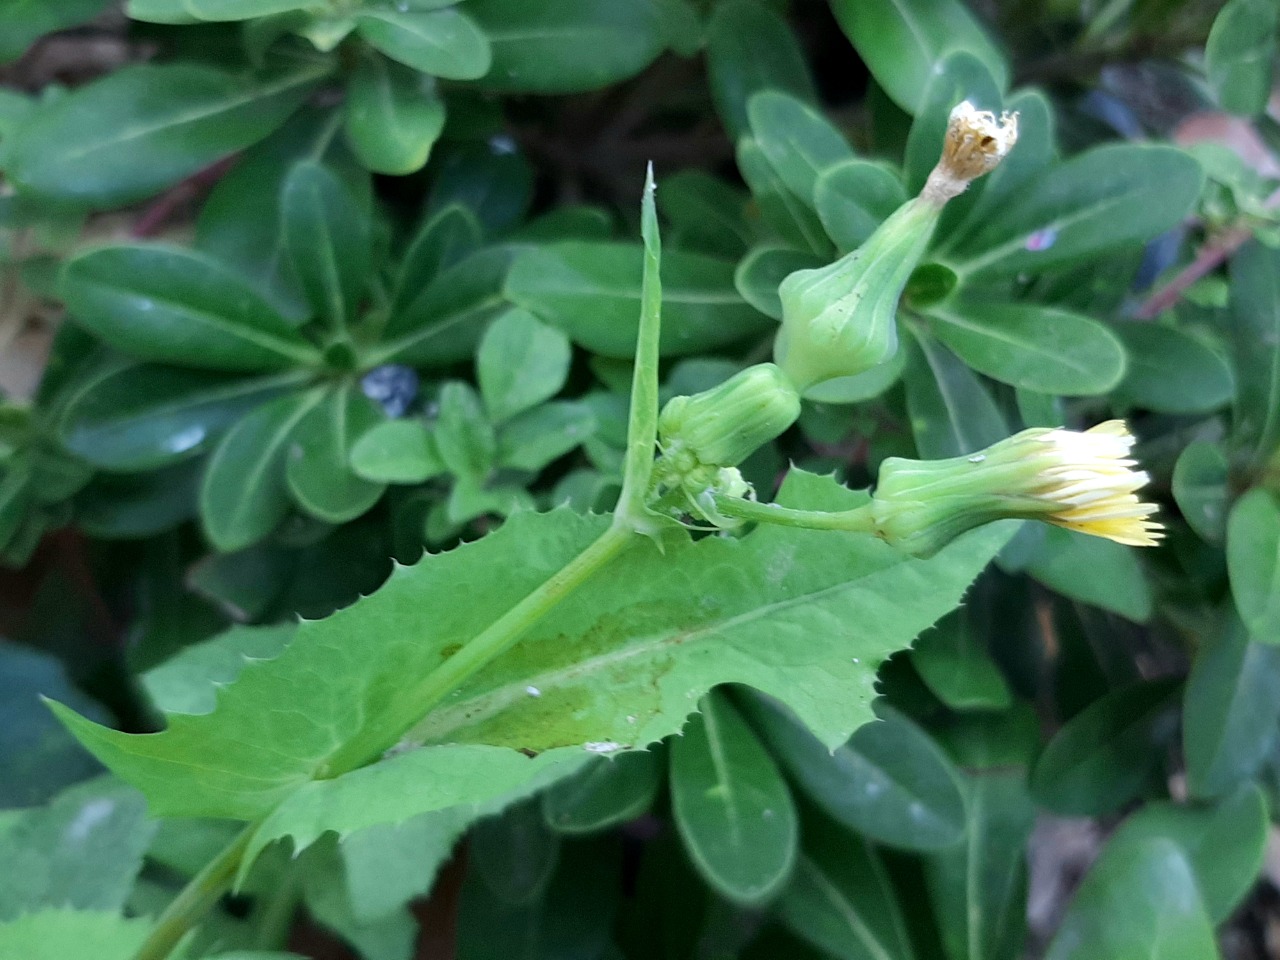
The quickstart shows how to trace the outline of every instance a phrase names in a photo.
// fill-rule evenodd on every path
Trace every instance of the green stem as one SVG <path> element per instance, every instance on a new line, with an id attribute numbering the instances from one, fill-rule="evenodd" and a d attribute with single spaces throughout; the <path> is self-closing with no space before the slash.
<path id="1" fill-rule="evenodd" d="M 615 523 L 579 555 L 426 676 L 389 710 L 375 728 L 332 757 L 321 776 L 335 777 L 377 759 L 387 750 L 399 743 L 413 744 L 421 741 L 427 714 L 457 688 L 520 640 L 529 629 L 559 603 L 635 540 L 635 531 Z"/>
<path id="2" fill-rule="evenodd" d="M 875 522 L 869 505 L 845 511 L 834 512 L 803 510 L 784 507 L 775 503 L 762 503 L 721 495 L 714 495 L 716 509 L 723 515 L 753 522 L 774 524 L 807 529 L 832 530 L 860 533 L 875 533 Z"/>
<path id="3" fill-rule="evenodd" d="M 225 848 L 196 875 L 162 913 L 155 926 L 135 956 L 135 960 L 164 960 L 192 927 L 197 923 L 230 887 L 257 824 L 252 822 Z"/>

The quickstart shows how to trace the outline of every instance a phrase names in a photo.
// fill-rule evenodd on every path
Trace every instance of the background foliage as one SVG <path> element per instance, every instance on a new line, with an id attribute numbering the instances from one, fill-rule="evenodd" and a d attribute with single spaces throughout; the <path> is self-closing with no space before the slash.
<path id="1" fill-rule="evenodd" d="M 0 9 L 0 384 L 0 548 L 7 568 L 0 606 L 0 959 L 130 958 L 186 883 L 250 822 L 237 886 L 177 948 L 187 958 L 728 958 L 1169 960 L 1276 955 L 1276 890 L 1263 858 L 1280 779 L 1280 230 L 1280 128 L 1269 110 L 1279 26 L 1273 0 L 986 0 L 399 0 L 29 0 Z M 769 528 L 734 537 L 671 536 L 659 552 L 629 551 L 414 729 L 421 748 L 374 759 L 420 679 L 598 536 L 620 489 L 644 257 L 636 211 L 645 160 L 656 163 L 663 242 L 663 398 L 697 392 L 770 355 L 782 278 L 853 249 L 925 181 L 954 103 L 1019 111 L 1022 138 L 1007 162 L 951 204 L 898 312 L 902 349 L 881 367 L 827 387 L 794 428 L 742 466 L 763 496 L 804 508 L 856 507 L 884 457 L 965 455 L 1022 427 L 1130 420 L 1170 537 L 1148 553 L 1042 526 L 981 530 L 926 562 L 839 535 Z"/>

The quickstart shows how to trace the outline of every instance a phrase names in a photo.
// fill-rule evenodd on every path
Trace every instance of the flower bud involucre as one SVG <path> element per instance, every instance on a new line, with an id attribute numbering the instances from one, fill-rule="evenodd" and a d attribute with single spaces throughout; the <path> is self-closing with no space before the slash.
<path id="1" fill-rule="evenodd" d="M 793 272 L 778 287 L 783 310 L 782 326 L 775 344 L 775 360 L 803 393 L 824 382 L 861 373 L 892 357 L 897 348 L 896 315 L 902 292 L 926 251 L 945 203 L 964 191 L 968 183 L 995 168 L 1017 141 L 1016 115 L 1003 114 L 999 121 L 990 111 L 979 111 L 965 100 L 950 115 L 941 158 L 919 196 L 899 207 L 858 249 L 826 267 Z"/>

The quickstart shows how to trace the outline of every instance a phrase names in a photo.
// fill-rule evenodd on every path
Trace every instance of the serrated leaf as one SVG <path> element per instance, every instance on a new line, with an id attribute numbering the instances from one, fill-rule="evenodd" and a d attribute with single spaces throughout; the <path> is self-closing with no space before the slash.
<path id="1" fill-rule="evenodd" d="M 1032 303 L 994 303 L 986 301 L 957 299 L 925 309 L 934 322 L 929 329 L 971 368 L 1013 386 L 1056 395 L 1094 395 L 1106 392 L 1118 384 L 1126 370 L 1126 355 L 1119 339 L 1102 324 L 1080 314 Z"/>
<path id="2" fill-rule="evenodd" d="M 489 41 L 473 20 L 459 10 L 447 9 L 420 11 L 382 10 L 374 8 L 356 11 L 356 19 L 360 36 L 389 57 L 426 74 L 454 80 L 472 80 L 483 76 L 490 68 L 492 57 Z"/>
<path id="3" fill-rule="evenodd" d="M 1192 666 L 1184 696 L 1184 723 L 1183 746 L 1187 764 L 1187 785 L 1192 795 L 1203 799 L 1229 793 L 1256 773 L 1276 741 L 1280 719 L 1280 702 L 1273 693 L 1280 680 L 1280 648 L 1251 640 L 1238 618 L 1229 612 L 1221 629 L 1205 638 Z"/>
<path id="4" fill-rule="evenodd" d="M 314 314 L 328 323 L 332 329 L 341 330 L 356 319 L 355 313 L 367 284 L 370 270 L 372 226 L 368 215 L 339 178 L 319 163 L 307 160 L 295 165 L 283 183 L 280 202 L 284 242 L 294 271 Z"/>
<path id="5" fill-rule="evenodd" d="M 952 50 L 969 51 L 987 66 L 1002 86 L 1007 82 L 1008 68 L 998 50 L 960 0 L 931 0 L 927 2 L 903 2 L 899 0 L 835 0 L 832 5 L 836 18 L 881 88 L 903 109 L 914 114 L 921 103 L 929 80 L 937 64 Z"/>
<path id="6" fill-rule="evenodd" d="M 948 610 L 1009 533 L 1001 527 L 968 535 L 927 561 L 909 559 L 873 539 L 769 527 L 744 538 L 670 542 L 665 554 L 639 543 L 529 633 L 522 642 L 471 680 L 419 731 L 427 740 L 542 750 L 562 743 L 596 744 L 598 749 L 649 744 L 679 729 L 696 698 L 718 683 L 745 682 L 783 699 L 826 744 L 837 745 L 869 717 L 875 669 L 883 659 Z M 56 706 L 57 713 L 104 762 L 144 791 L 156 815 L 258 817 L 297 791 L 339 750 L 354 753 L 396 703 L 408 677 L 421 677 L 601 535 L 608 520 L 562 510 L 549 514 L 516 513 L 496 532 L 475 543 L 396 571 L 377 593 L 324 620 L 302 622 L 297 637 L 276 660 L 252 664 L 220 694 L 217 710 L 203 717 L 171 716 L 166 732 L 142 737 L 112 732 Z M 865 502 L 867 497 L 803 473 L 792 473 L 781 502 L 814 509 L 847 509 Z M 418 764 L 418 750 L 394 762 Z M 382 764 L 360 774 L 379 777 Z M 643 628 L 627 620 L 639 612 Z"/>
<path id="7" fill-rule="evenodd" d="M 448 862 L 455 845 L 476 815 L 471 808 L 454 807 L 416 816 L 399 823 L 379 825 L 347 834 L 339 846 L 352 914 L 357 922 L 369 923 L 401 909 L 413 899 L 431 891 L 438 871 Z"/>
<path id="8" fill-rule="evenodd" d="M 298 424 L 322 399 L 321 392 L 311 391 L 280 397 L 258 408 L 235 425 L 223 438 L 211 456 L 203 478 L 200 493 L 200 512 L 204 530 L 210 541 L 222 552 L 230 552 L 244 548 L 267 536 L 288 513 L 289 503 L 285 474 L 290 437 Z"/>
<path id="9" fill-rule="evenodd" d="M 192 645 L 142 675 L 142 682 L 157 708 L 168 714 L 206 714 L 215 710 L 217 688 L 231 684 L 250 663 L 277 657 L 293 637 L 296 627 L 291 623 L 275 626 L 236 626 L 209 640 Z"/>
<path id="10" fill-rule="evenodd" d="M 384 485 L 361 477 L 352 470 L 350 461 L 356 441 L 384 419 L 381 410 L 352 384 L 346 384 L 332 390 L 298 423 L 289 440 L 285 476 L 291 498 L 303 511 L 324 522 L 343 523 L 362 515 L 382 496 Z"/>
<path id="11" fill-rule="evenodd" d="M 131 960 L 147 936 L 152 925 L 151 920 L 139 918 L 128 919 L 115 912 L 60 910 L 49 910 L 25 915 L 17 919 L 0 924 L 0 960 L 63 960 L 84 956 L 85 944 L 93 944 L 93 960 Z"/>
<path id="12" fill-rule="evenodd" d="M 654 803 L 662 778 L 662 767 L 656 751 L 629 751 L 614 757 L 601 757 L 587 764 L 577 773 L 558 782 L 541 795 L 542 812 L 547 824 L 559 833 L 571 835 L 599 832 L 642 815 Z"/>
<path id="13" fill-rule="evenodd" d="M 704 697 L 696 714 L 670 746 L 670 782 L 673 818 L 695 867 L 714 890 L 735 903 L 757 905 L 769 900 L 785 886 L 796 858 L 799 823 L 789 789 L 773 759 L 724 694 L 714 692 Z"/>
<path id="14" fill-rule="evenodd" d="M 860 728 L 849 741 L 832 750 L 803 727 L 792 714 L 761 698 L 751 699 L 751 716 L 790 775 L 809 798 L 834 820 L 877 841 L 912 850 L 934 850 L 958 843 L 964 832 L 965 810 L 957 770 L 927 735 L 903 715 L 889 709 L 884 718 Z"/>
<path id="15" fill-rule="evenodd" d="M 0 879 L 0 919 L 10 920 L 21 914 L 50 909 L 66 909 L 115 911 L 123 908 L 157 824 L 147 819 L 145 802 L 138 791 L 103 777 L 63 792 L 46 807 L 27 809 L 0 837 L 0 856 L 6 867 Z"/>
<path id="16" fill-rule="evenodd" d="M 982 226 L 955 246 L 949 257 L 959 272 L 1006 276 L 1026 272 L 1033 273 L 1083 261 L 1112 249 L 1139 244 L 1177 225 L 1199 197 L 1204 177 L 1199 165 L 1186 152 L 1164 145 L 1110 144 L 1088 150 L 1025 183 L 1005 199 L 1000 216 L 988 216 Z"/>
<path id="17" fill-rule="evenodd" d="M 571 345 L 563 333 L 542 323 L 526 310 L 514 308 L 495 318 L 481 341 L 476 361 L 477 378 L 489 417 L 494 424 L 500 424 L 552 397 L 561 390 L 568 376 L 572 356 Z"/>
<path id="18" fill-rule="evenodd" d="M 315 362 L 317 353 L 270 305 L 234 273 L 204 255 L 186 249 L 156 245 L 118 245 L 90 251 L 68 260 L 60 274 L 59 291 L 75 320 L 122 352 L 150 361 L 213 369 L 263 371 Z"/>
<path id="19" fill-rule="evenodd" d="M 379 423 L 359 437 L 351 451 L 350 462 L 356 475 L 377 483 L 406 484 L 420 483 L 446 472 L 447 468 L 442 460 L 433 435 L 421 419 L 403 419 Z"/>
<path id="20" fill-rule="evenodd" d="M 644 249 L 638 244 L 568 242 L 526 250 L 518 255 L 506 280 L 505 293 L 510 300 L 566 332 L 572 340 L 592 352 L 610 357 L 627 358 L 634 356 L 641 305 L 641 275 Z M 771 326 L 770 321 L 743 301 L 733 286 L 734 265 L 728 261 L 691 252 L 665 250 L 663 256 L 663 319 L 661 341 L 663 354 L 669 356 L 702 352 L 762 333 Z"/>
<path id="21" fill-rule="evenodd" d="M 15 182 L 32 192 L 103 207 L 136 201 L 197 171 L 225 155 L 251 145 L 280 125 L 307 98 L 329 67 L 314 65 L 254 82 L 196 64 L 130 65 L 71 93 L 39 112 L 7 146 L 6 174 Z"/>
<path id="22" fill-rule="evenodd" d="M 1268 490 L 1256 487 L 1240 498 L 1232 508 L 1228 518 L 1226 547 L 1228 568 L 1235 605 L 1252 639 L 1263 643 L 1280 644 L 1280 505 Z"/>

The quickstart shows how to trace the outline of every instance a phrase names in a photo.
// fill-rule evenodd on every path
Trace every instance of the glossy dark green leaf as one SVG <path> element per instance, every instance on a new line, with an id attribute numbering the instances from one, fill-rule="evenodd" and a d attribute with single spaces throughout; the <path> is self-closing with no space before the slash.
<path id="1" fill-rule="evenodd" d="M 1170 681 L 1140 682 L 1112 691 L 1069 720 L 1048 743 L 1035 766 L 1031 783 L 1038 803 L 1060 814 L 1097 816 L 1115 811 L 1138 795 L 1162 760 L 1162 749 L 1174 732 L 1176 721 L 1173 710 L 1178 685 Z"/>
<path id="2" fill-rule="evenodd" d="M 537 4 L 520 0 L 467 0 L 465 10 L 480 26 L 492 49 L 492 66 L 482 80 L 486 87 L 504 92 L 565 93 L 598 89 L 640 72 L 662 51 L 665 39 L 659 5 L 651 0 L 620 0 L 602 5 L 591 0 L 543 0 Z"/>
<path id="3" fill-rule="evenodd" d="M 960 0 L 934 0 L 906 3 L 899 0 L 834 0 L 832 7 L 838 21 L 879 85 L 904 111 L 914 113 L 924 97 L 928 82 L 937 64 L 952 50 L 967 50 L 984 63 L 1002 86 L 1007 82 L 1008 69 L 1001 55 L 977 21 Z"/>
<path id="4" fill-rule="evenodd" d="M 1138 623 L 1149 621 L 1153 610 L 1152 592 L 1138 557 L 1138 548 L 1125 546 L 1106 539 L 1056 527 L 1047 527 L 1044 532 L 1042 542 L 1025 568 L 1036 580 L 1064 595 L 1118 614 Z"/>
<path id="5" fill-rule="evenodd" d="M 559 858 L 560 843 L 557 835 L 550 830 L 544 820 L 538 800 L 527 800 L 510 807 L 500 815 L 481 821 L 472 832 L 468 868 L 483 880 L 495 896 L 509 904 L 528 904 L 541 894 L 550 880 Z"/>
<path id="6" fill-rule="evenodd" d="M 1205 66 L 1209 81 L 1224 109 L 1237 114 L 1256 115 L 1265 110 L 1272 89 L 1273 65 L 1277 50 L 1277 28 L 1280 17 L 1276 5 L 1268 0 L 1228 0 L 1216 16 L 1205 47 Z"/>
<path id="7" fill-rule="evenodd" d="M 848 742 L 831 752 L 792 716 L 772 701 L 756 697 L 751 699 L 751 716 L 789 774 L 809 798 L 839 823 L 879 841 L 905 849 L 930 850 L 948 847 L 961 839 L 965 828 L 965 809 L 957 771 L 928 735 L 899 712 L 883 707 L 884 719 L 862 726 Z"/>
<path id="8" fill-rule="evenodd" d="M 1194 874 L 1207 912 L 1214 924 L 1224 923 L 1254 885 L 1263 864 L 1269 827 L 1267 806 L 1259 789 L 1249 782 L 1214 805 L 1179 805 L 1169 802 L 1148 804 L 1126 820 L 1114 834 L 1115 842 L 1120 843 L 1159 837 L 1173 841 L 1182 849 Z"/>
<path id="9" fill-rule="evenodd" d="M 716 5 L 707 27 L 708 70 L 712 94 L 719 114 L 731 137 L 736 138 L 748 130 L 747 104 L 752 95 L 763 90 L 777 90 L 809 103 L 817 102 L 816 91 L 801 47 L 785 20 L 767 6 L 748 0 L 729 0 Z"/>
<path id="10" fill-rule="evenodd" d="M 107 208 L 140 199 L 195 172 L 227 154 L 253 144 L 282 123 L 314 89 L 328 67 L 313 65 L 258 80 L 246 80 L 208 67 L 191 64 L 129 65 L 52 103 L 24 126 L 9 146 L 6 173 L 17 185 L 36 193 Z"/>
<path id="11" fill-rule="evenodd" d="M 446 471 L 433 437 L 425 422 L 416 418 L 380 422 L 358 437 L 351 451 L 350 462 L 356 475 L 377 483 L 414 484 L 423 482 Z"/>
<path id="12" fill-rule="evenodd" d="M 1021 957 L 1026 933 L 1026 901 L 1028 890 L 1027 847 L 1035 821 L 1035 808 L 1027 791 L 1022 768 L 983 770 L 965 778 L 965 796 L 969 816 L 964 843 L 929 856 L 924 867 L 930 897 L 948 960 L 1016 960 Z"/>
<path id="13" fill-rule="evenodd" d="M 437 150 L 433 181 L 427 199 L 426 210 L 430 217 L 452 205 L 461 205 L 476 217 L 486 235 L 497 236 L 515 228 L 524 218 L 533 200 L 534 170 L 513 139 L 505 136 L 495 136 L 483 140 L 447 141 Z"/>
<path id="14" fill-rule="evenodd" d="M 461 478 L 480 479 L 492 468 L 496 448 L 496 440 L 493 427 L 486 416 L 479 397 L 471 386 L 462 382 L 452 381 L 442 387 L 438 403 L 439 412 L 434 435 L 441 458 L 451 472 Z"/>
<path id="15" fill-rule="evenodd" d="M 748 116 L 752 135 L 779 178 L 789 191 L 812 207 L 818 180 L 828 170 L 840 164 L 854 159 L 854 154 L 842 135 L 818 111 L 801 100 L 776 90 L 764 90 L 753 95 L 748 102 Z"/>
<path id="16" fill-rule="evenodd" d="M 736 155 L 739 170 L 750 189 L 763 221 L 777 237 L 798 249 L 811 251 L 825 256 L 832 248 L 822 224 L 812 207 L 812 200 L 798 197 L 787 188 L 754 138 L 744 134 L 737 142 Z"/>
<path id="17" fill-rule="evenodd" d="M 973 369 L 1013 386 L 1056 395 L 1093 395 L 1107 392 L 1119 383 L 1126 370 L 1126 355 L 1119 339 L 1101 323 L 1079 314 L 1028 302 L 1018 303 L 992 303 L 984 300 L 960 298 L 928 308 L 932 332 Z"/>
<path id="18" fill-rule="evenodd" d="M 965 274 L 979 273 L 1002 275 L 1037 272 L 1085 260 L 1112 249 L 1140 244 L 1179 224 L 1199 196 L 1204 177 L 1199 165 L 1188 154 L 1167 145 L 1107 144 L 1080 154 L 1028 182 L 1007 197 L 1000 216 L 987 216 L 983 225 L 957 245 L 951 254 L 958 270 Z"/>
<path id="19" fill-rule="evenodd" d="M 704 879 L 721 895 L 740 904 L 759 904 L 771 898 L 785 885 L 796 860 L 799 824 L 791 793 L 771 756 L 723 693 L 712 692 L 701 703 L 701 712 L 690 719 L 682 735 L 672 740 L 670 773 L 673 816 L 689 855 Z"/>
<path id="20" fill-rule="evenodd" d="M 1236 398 L 1233 421 L 1233 436 L 1239 444 L 1251 446 L 1256 452 L 1255 459 L 1260 461 L 1271 456 L 1280 443 L 1280 406 L 1275 391 L 1280 379 L 1280 251 L 1270 249 L 1255 241 L 1245 245 L 1230 261 L 1230 325 L 1236 383 Z"/>
<path id="21" fill-rule="evenodd" d="M 143 360 L 205 368 L 235 370 L 272 370 L 316 361 L 316 351 L 259 294 L 236 275 L 207 256 L 180 248 L 155 245 L 119 245 L 92 250 L 68 260 L 61 273 L 60 291 L 74 319 L 119 350 Z"/>
<path id="22" fill-rule="evenodd" d="M 1176 503 L 1184 518 L 1194 531 L 1211 543 L 1221 543 L 1226 535 L 1227 504 L 1228 460 L 1220 446 L 1206 440 L 1196 440 L 1186 446 L 1176 461 L 1172 479 L 1172 490 Z"/>
<path id="23" fill-rule="evenodd" d="M 498 431 L 496 457 L 501 466 L 537 472 L 589 440 L 596 431 L 597 423 L 595 413 L 588 405 L 579 401 L 558 401 L 538 406 L 504 423 Z"/>
<path id="24" fill-rule="evenodd" d="M 930 690 L 952 710 L 1005 709 L 1012 705 L 1012 694 L 1003 676 L 963 612 L 959 611 L 949 615 L 919 637 L 911 652 L 911 661 Z"/>
<path id="25" fill-rule="evenodd" d="M 986 389 L 969 368 L 935 340 L 922 332 L 913 331 L 916 336 L 902 341 L 900 349 L 906 351 L 906 365 L 903 372 L 908 410 L 917 449 L 922 457 L 929 459 L 951 458 L 980 450 L 1009 435 L 1003 416 Z"/>
<path id="26" fill-rule="evenodd" d="M 258 408 L 235 425 L 223 438 L 211 456 L 203 480 L 200 495 L 200 512 L 204 530 L 211 543 L 221 552 L 230 552 L 244 548 L 267 536 L 289 512 L 289 499 L 285 475 L 287 455 L 291 436 L 298 423 L 321 401 L 322 393 L 313 391 L 280 397 Z"/>
<path id="27" fill-rule="evenodd" d="M 107 6 L 108 0 L 62 0 L 54 5 L 37 0 L 12 0 L 0 12 L 0 63 L 16 59 L 41 36 L 92 20 Z"/>
<path id="28" fill-rule="evenodd" d="M 860 246 L 888 216 L 907 200 L 906 192 L 896 171 L 884 164 L 860 159 L 852 159 L 825 169 L 818 178 L 814 190 L 814 202 L 817 213 L 830 238 L 841 251 L 848 252 Z"/>
<path id="29" fill-rule="evenodd" d="M 469 80 L 481 77 L 491 68 L 492 56 L 489 41 L 472 18 L 456 9 L 417 11 L 411 10 L 366 8 L 357 12 L 358 31 L 361 37 L 389 57 L 423 73 L 454 80 Z"/>
<path id="30" fill-rule="evenodd" d="M 58 426 L 60 439 L 68 449 L 103 469 L 126 471 L 150 470 L 201 452 L 220 432 L 253 408 L 302 381 L 302 374 L 289 372 L 255 377 L 149 365 L 112 366 L 85 380 L 68 401 Z"/>
<path id="31" fill-rule="evenodd" d="M 1147 323 L 1124 323 L 1112 328 L 1124 344 L 1129 360 L 1125 375 L 1115 394 L 1120 400 L 1144 409 L 1170 414 L 1199 414 L 1212 412 L 1229 404 L 1234 397 L 1234 383 L 1231 368 L 1223 356 L 1199 338 L 1176 328 Z"/>
<path id="32" fill-rule="evenodd" d="M 306 0 L 182 0 L 182 3 L 190 13 L 201 20 L 210 21 L 229 21 L 246 20 L 302 8 L 308 5 Z"/>
<path id="33" fill-rule="evenodd" d="M 1226 547 L 1228 568 L 1235 605 L 1251 638 L 1261 643 L 1280 644 L 1280 507 L 1272 493 L 1257 487 L 1240 498 L 1232 508 L 1228 518 Z"/>
<path id="34" fill-rule="evenodd" d="M 503 287 L 514 254 L 511 250 L 496 247 L 479 250 L 444 271 L 391 316 L 385 335 L 385 343 L 375 352 L 371 362 L 382 363 L 395 362 L 430 368 L 437 368 L 471 358 L 479 342 L 486 324 L 509 305 L 503 295 Z"/>
<path id="35" fill-rule="evenodd" d="M 1047 952 L 1047 960 L 1208 960 L 1219 956 L 1212 926 L 1187 857 L 1176 843 L 1162 837 L 1131 839 L 1122 838 L 1109 843 L 1082 882 Z"/>
<path id="36" fill-rule="evenodd" d="M 385 485 L 357 476 L 350 464 L 352 450 L 357 440 L 384 419 L 380 409 L 352 385 L 344 385 L 329 391 L 323 400 L 299 422 L 291 436 L 286 469 L 286 479 L 292 499 L 305 513 L 328 523 L 344 523 L 366 512 L 381 496 Z"/>
<path id="37" fill-rule="evenodd" d="M 652 751 L 630 751 L 615 757 L 602 757 L 590 763 L 577 773 L 553 785 L 542 796 L 542 812 L 547 824 L 559 833 L 571 835 L 599 832 L 640 816 L 652 806 L 663 778 L 658 754 Z"/>
<path id="38" fill-rule="evenodd" d="M 366 211 L 355 200 L 339 178 L 319 163 L 304 160 L 296 165 L 284 181 L 281 198 L 284 243 L 294 271 L 313 312 L 338 331 L 356 319 L 356 311 L 368 282 L 371 262 L 372 226 Z"/>
<path id="39" fill-rule="evenodd" d="M 431 892 L 440 869 L 448 863 L 455 845 L 473 817 L 469 808 L 453 808 L 421 815 L 396 824 L 386 824 L 357 831 L 344 837 L 339 847 L 352 914 L 358 922 L 371 922 L 403 908 L 412 900 Z"/>
<path id="40" fill-rule="evenodd" d="M 792 272 L 803 269 L 809 269 L 823 265 L 824 261 L 812 254 L 788 247 L 765 244 L 753 247 L 739 263 L 734 274 L 735 288 L 745 301 L 762 313 L 776 320 L 782 319 L 782 306 L 778 290 L 780 284 Z"/>
<path id="41" fill-rule="evenodd" d="M 101 475 L 75 499 L 76 524 L 91 536 L 104 539 L 144 539 L 172 529 L 193 518 L 197 511 L 197 495 L 201 465 L 199 461 L 183 461 L 172 466 L 135 474 Z"/>
<path id="42" fill-rule="evenodd" d="M 778 914 L 787 927 L 800 938 L 839 960 L 912 960 L 914 955 L 898 899 L 882 863 L 867 841 L 815 815 L 804 818 L 804 849 L 798 859 L 792 880 L 777 905 Z"/>
<path id="43" fill-rule="evenodd" d="M 454 265 L 480 247 L 483 232 L 481 225 L 474 214 L 464 206 L 452 203 L 426 219 L 421 228 L 407 246 L 398 272 L 393 300 L 397 308 L 406 307 L 444 270 Z"/>
<path id="44" fill-rule="evenodd" d="M 498 316 L 489 327 L 481 341 L 476 361 L 477 377 L 488 415 L 493 423 L 500 424 L 552 397 L 561 390 L 568 376 L 572 353 L 570 342 L 560 330 L 545 325 L 525 309 L 514 308 Z"/>
<path id="45" fill-rule="evenodd" d="M 505 286 L 506 296 L 542 319 L 563 329 L 573 341 L 593 352 L 611 357 L 630 358 L 634 352 L 640 314 L 640 282 L 643 259 L 641 245 L 570 242 L 525 250 L 515 260 Z M 678 251 L 663 251 L 663 319 L 661 339 L 663 355 L 685 355 L 723 346 L 766 331 L 772 322 L 744 302 L 733 287 L 734 264 L 700 254 Z"/>
<path id="46" fill-rule="evenodd" d="M 566 843 L 560 863 L 543 896 L 528 903 L 512 904 L 495 895 L 476 870 L 470 871 L 463 885 L 458 910 L 457 960 L 543 960 L 555 958 L 606 958 L 621 888 L 619 847 L 610 841 Z"/>
<path id="47" fill-rule="evenodd" d="M 736 257 L 744 254 L 752 239 L 752 229 L 747 220 L 748 195 L 739 188 L 699 170 L 684 170 L 663 179 L 662 186 L 656 197 L 658 208 L 668 224 L 664 229 L 664 237 L 672 241 L 672 245 L 727 257 Z"/>

